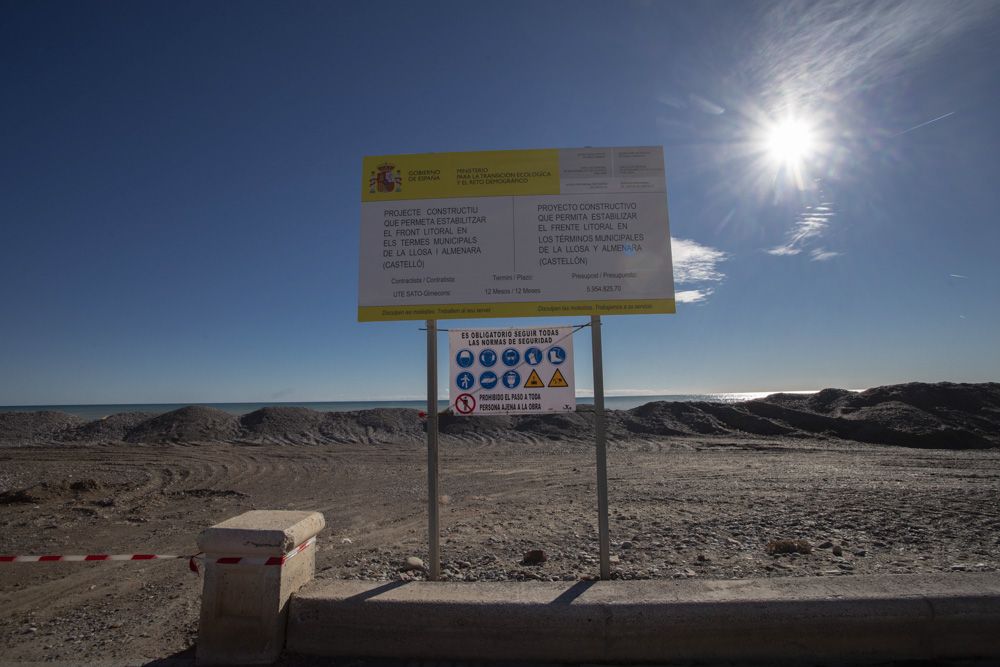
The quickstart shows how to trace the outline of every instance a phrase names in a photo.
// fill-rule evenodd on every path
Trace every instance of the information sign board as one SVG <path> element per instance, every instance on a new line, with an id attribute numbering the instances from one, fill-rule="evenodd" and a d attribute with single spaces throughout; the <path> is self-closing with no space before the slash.
<path id="1" fill-rule="evenodd" d="M 360 321 L 571 315 L 673 313 L 675 305 L 662 147 L 619 147 L 374 156 L 363 159 L 358 317 Z"/>
<path id="2" fill-rule="evenodd" d="M 450 401 L 456 415 L 530 414 L 574 411 L 576 407 L 572 349 L 572 327 L 519 327 L 506 329 L 449 330 L 450 363 L 449 368 Z"/>

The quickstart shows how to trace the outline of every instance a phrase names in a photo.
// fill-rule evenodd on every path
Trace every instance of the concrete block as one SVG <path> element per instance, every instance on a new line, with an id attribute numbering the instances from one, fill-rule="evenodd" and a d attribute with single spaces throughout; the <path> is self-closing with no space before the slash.
<path id="1" fill-rule="evenodd" d="M 414 660 L 485 660 L 608 663 L 728 662 L 861 663 L 870 661 L 988 659 L 1000 658 L 1000 573 L 941 574 L 743 580 L 621 581 L 562 583 L 492 583 L 324 581 L 308 586 L 291 599 L 287 648 L 297 653 L 341 657 L 369 657 Z"/>
<path id="2" fill-rule="evenodd" d="M 289 596 L 314 577 L 316 547 L 307 548 L 280 564 L 273 564 L 273 559 L 279 559 L 318 534 L 325 525 L 324 516 L 315 512 L 254 510 L 230 519 L 203 531 L 198 539 L 199 549 L 205 553 L 204 583 L 196 660 L 198 665 L 233 665 L 270 664 L 279 656 L 284 646 Z M 219 558 L 240 558 L 240 563 L 217 563 Z"/>

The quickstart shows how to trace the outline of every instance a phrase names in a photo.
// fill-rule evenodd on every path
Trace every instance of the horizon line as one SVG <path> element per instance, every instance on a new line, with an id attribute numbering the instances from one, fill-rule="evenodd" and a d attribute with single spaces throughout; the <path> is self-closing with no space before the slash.
<path id="1" fill-rule="evenodd" d="M 0 409 L 7 408 L 24 408 L 120 406 L 167 405 L 175 406 L 202 405 L 230 405 L 253 404 L 286 405 L 297 404 L 413 402 L 426 401 L 425 397 L 403 397 L 399 398 L 316 400 L 290 400 L 238 401 L 175 401 L 129 402 L 118 403 L 112 402 L 88 403 L 39 403 L 0 405 Z M 778 394 L 797 394 L 802 395 L 818 393 L 823 389 L 812 390 L 744 391 L 631 393 L 606 393 L 604 398 L 637 398 L 667 396 L 727 396 L 751 394 L 769 395 Z M 590 399 L 594 397 L 592 393 L 576 394 L 576 399 Z M 446 402 L 451 399 L 447 396 L 439 396 L 438 402 Z M 845 390 L 857 393 L 867 390 L 850 388 Z"/>

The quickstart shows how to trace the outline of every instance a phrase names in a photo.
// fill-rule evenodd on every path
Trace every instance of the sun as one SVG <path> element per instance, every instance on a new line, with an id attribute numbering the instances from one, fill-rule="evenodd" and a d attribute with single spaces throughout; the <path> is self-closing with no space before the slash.
<path id="1" fill-rule="evenodd" d="M 771 120 L 762 120 L 755 130 L 755 139 L 752 143 L 755 160 L 761 178 L 768 180 L 767 189 L 791 185 L 799 190 L 806 190 L 812 180 L 810 173 L 818 169 L 829 160 L 830 145 L 825 139 L 813 117 L 799 113 L 788 112 L 773 116 Z"/>
<path id="2" fill-rule="evenodd" d="M 814 154 L 817 142 L 815 134 L 811 127 L 802 119 L 788 118 L 773 125 L 767 131 L 764 142 L 764 147 L 768 156 L 772 161 L 781 166 L 796 168 L 804 161 Z"/>

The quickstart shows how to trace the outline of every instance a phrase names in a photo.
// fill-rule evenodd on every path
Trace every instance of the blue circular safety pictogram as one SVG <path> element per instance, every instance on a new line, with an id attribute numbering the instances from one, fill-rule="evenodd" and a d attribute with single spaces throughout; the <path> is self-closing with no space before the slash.
<path id="1" fill-rule="evenodd" d="M 460 389 L 467 390 L 471 389 L 475 383 L 475 378 L 471 372 L 463 371 L 456 376 L 456 384 Z"/>
<path id="2" fill-rule="evenodd" d="M 479 354 L 479 360 L 481 365 L 485 367 L 492 367 L 497 362 L 497 355 L 495 351 L 491 349 L 484 349 Z"/>
<path id="3" fill-rule="evenodd" d="M 492 371 L 484 371 L 479 378 L 479 382 L 483 389 L 489 390 L 494 388 L 498 381 L 498 376 Z"/>
<path id="4" fill-rule="evenodd" d="M 502 379 L 504 386 L 509 389 L 513 389 L 519 386 L 521 381 L 521 376 L 516 370 L 509 370 L 503 374 Z"/>
<path id="5" fill-rule="evenodd" d="M 566 358 L 566 353 L 563 347 L 554 346 L 548 349 L 547 354 L 548 360 L 551 364 L 556 365 L 562 364 Z"/>
<path id="6" fill-rule="evenodd" d="M 475 360 L 475 357 L 471 350 L 467 349 L 463 349 L 456 354 L 456 361 L 457 365 L 462 368 L 468 368 L 472 366 Z"/>

